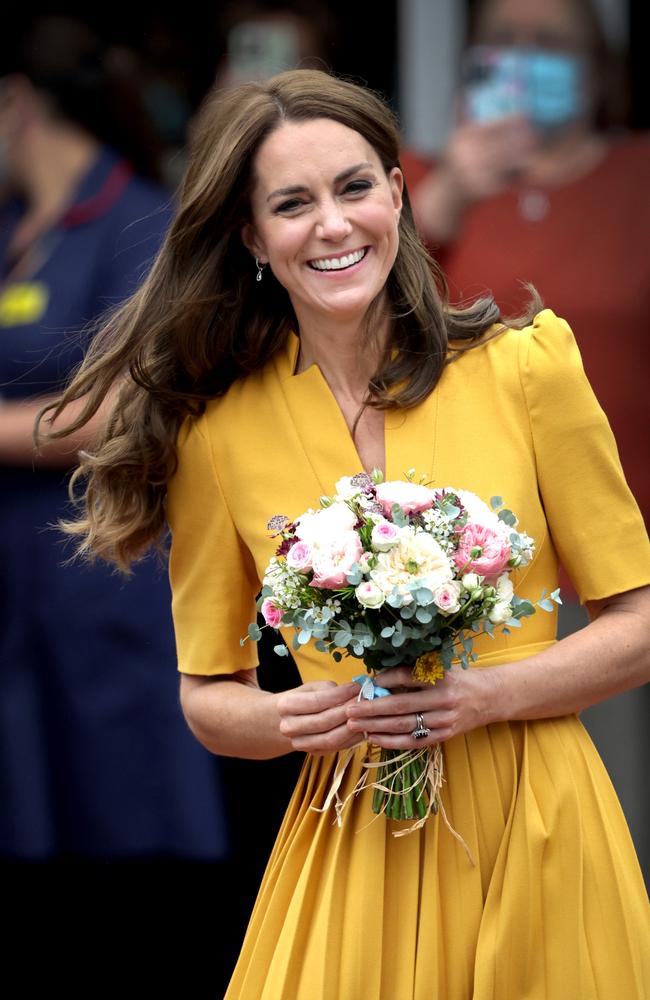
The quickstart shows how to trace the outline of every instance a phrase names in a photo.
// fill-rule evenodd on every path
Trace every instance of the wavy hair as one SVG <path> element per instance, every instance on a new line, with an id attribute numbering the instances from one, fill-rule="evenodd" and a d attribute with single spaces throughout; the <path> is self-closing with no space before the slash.
<path id="1" fill-rule="evenodd" d="M 62 523 L 63 530 L 76 538 L 76 553 L 92 558 L 99 556 L 124 570 L 165 534 L 165 488 L 176 467 L 176 436 L 184 418 L 201 413 L 207 401 L 224 394 L 235 380 L 265 365 L 282 347 L 291 328 L 298 329 L 288 293 L 271 274 L 255 286 L 253 261 L 240 236 L 248 220 L 254 157 L 264 139 L 285 122 L 330 118 L 361 134 L 375 149 L 386 173 L 399 164 L 399 133 L 395 117 L 380 97 L 368 89 L 315 69 L 283 72 L 264 83 L 248 83 L 228 92 L 214 92 L 204 101 L 193 130 L 189 163 L 180 186 L 177 212 L 149 272 L 137 291 L 100 324 L 85 358 L 60 399 L 41 411 L 55 421 L 72 400 L 83 401 L 77 420 L 49 436 L 61 437 L 84 426 L 118 385 L 111 411 L 92 453 L 82 452 L 69 489 L 79 508 L 78 519 Z M 449 360 L 478 343 L 487 329 L 502 319 L 492 298 L 482 298 L 466 308 L 450 308 L 444 278 L 417 235 L 406 195 L 399 225 L 399 249 L 385 292 L 368 309 L 368 328 L 374 311 L 387 306 L 392 320 L 389 338 L 363 404 L 379 408 L 414 407 L 433 390 Z"/>

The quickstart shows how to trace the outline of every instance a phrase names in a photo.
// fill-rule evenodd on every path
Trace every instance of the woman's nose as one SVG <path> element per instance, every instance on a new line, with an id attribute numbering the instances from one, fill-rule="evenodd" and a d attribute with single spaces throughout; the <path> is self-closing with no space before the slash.
<path id="1" fill-rule="evenodd" d="M 352 227 L 346 216 L 343 206 L 335 199 L 331 199 L 321 205 L 316 230 L 318 238 L 329 240 L 342 240 L 352 231 Z"/>

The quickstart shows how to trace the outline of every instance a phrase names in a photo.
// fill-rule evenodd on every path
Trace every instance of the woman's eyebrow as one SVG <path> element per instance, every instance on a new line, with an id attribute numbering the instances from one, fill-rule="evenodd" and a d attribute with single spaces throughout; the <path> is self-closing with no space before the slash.
<path id="1" fill-rule="evenodd" d="M 303 185 L 293 185 L 273 191 L 267 198 L 268 201 L 277 196 L 287 196 L 306 192 L 309 189 Z M 360 170 L 366 168 L 373 166 L 369 161 L 364 161 L 360 163 L 348 168 L 337 175 L 334 179 L 335 184 L 342 182 Z"/>

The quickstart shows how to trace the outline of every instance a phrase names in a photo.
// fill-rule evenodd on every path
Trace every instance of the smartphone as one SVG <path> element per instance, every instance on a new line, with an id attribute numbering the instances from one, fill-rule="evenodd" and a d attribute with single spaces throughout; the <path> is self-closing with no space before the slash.
<path id="1" fill-rule="evenodd" d="M 584 68 L 581 59 L 576 55 L 540 49 L 528 49 L 475 46 L 469 50 L 463 62 L 462 85 L 466 115 L 473 121 L 488 122 L 514 114 L 524 114 L 533 125 L 541 129 L 557 127 L 578 117 L 584 109 Z"/>
<path id="2" fill-rule="evenodd" d="M 280 72 L 297 67 L 300 57 L 299 39 L 297 31 L 293 24 L 269 21 L 245 21 L 234 26 L 228 34 L 227 45 L 229 76 L 233 84 L 254 81 L 262 81 Z"/>

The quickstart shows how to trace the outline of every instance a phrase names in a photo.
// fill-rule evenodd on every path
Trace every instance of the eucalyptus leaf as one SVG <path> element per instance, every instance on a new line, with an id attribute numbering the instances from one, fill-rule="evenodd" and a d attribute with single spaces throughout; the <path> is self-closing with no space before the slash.
<path id="1" fill-rule="evenodd" d="M 282 644 L 273 646 L 273 650 L 275 654 L 281 657 L 285 657 L 289 655 L 289 651 L 286 645 Z"/>

